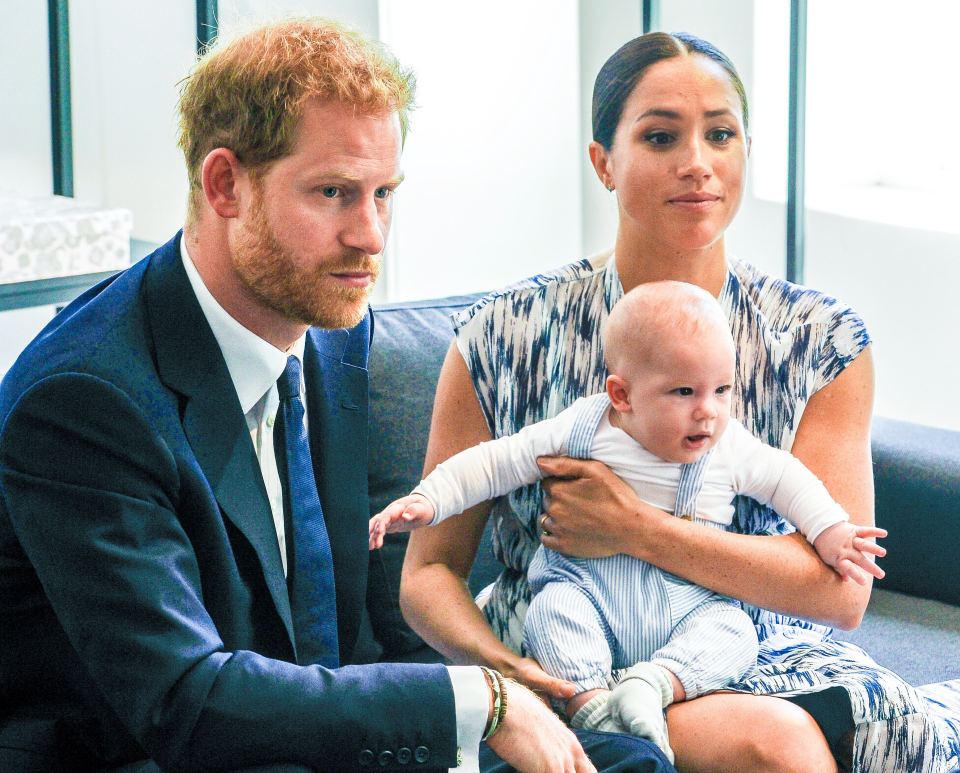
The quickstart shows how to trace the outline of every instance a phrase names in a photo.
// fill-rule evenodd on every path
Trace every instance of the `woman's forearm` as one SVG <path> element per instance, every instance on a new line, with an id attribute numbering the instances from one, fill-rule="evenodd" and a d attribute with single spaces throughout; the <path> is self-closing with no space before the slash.
<path id="1" fill-rule="evenodd" d="M 801 535 L 775 536 L 744 535 L 723 532 L 669 516 L 655 516 L 655 525 L 629 540 L 628 552 L 698 584 L 755 606 L 845 629 L 856 628 L 862 619 L 871 588 L 845 581 L 821 560 L 813 548 Z"/>
<path id="2" fill-rule="evenodd" d="M 490 503 L 483 503 L 432 527 L 412 532 L 406 555 L 401 582 L 400 600 L 402 612 L 410 625 L 432 647 L 455 663 L 481 663 L 509 672 L 504 665 L 517 657 L 497 639 L 482 613 L 474 602 L 466 584 L 489 513 Z M 437 389 L 424 468 L 425 476 L 435 469 L 437 465 L 458 453 L 491 438 L 466 366 L 455 345 L 451 345 L 442 368 Z"/>
<path id="3" fill-rule="evenodd" d="M 799 534 L 788 536 L 744 535 L 720 531 L 668 515 L 641 501 L 630 487 L 599 462 L 554 458 L 541 460 L 541 467 L 547 475 L 560 476 L 545 482 L 549 493 L 549 534 L 542 537 L 545 546 L 563 553 L 581 557 L 598 557 L 624 552 L 709 589 L 761 607 L 843 628 L 857 627 L 869 597 L 869 588 L 841 581 Z"/>
<path id="4" fill-rule="evenodd" d="M 463 579 L 444 563 L 414 564 L 408 561 L 404 568 L 400 599 L 401 608 L 407 622 L 427 643 L 455 664 L 481 664 L 509 672 L 509 665 L 515 657 L 496 637 L 479 608 L 475 603 Z"/>
<path id="5" fill-rule="evenodd" d="M 479 664 L 489 666 L 514 676 L 520 659 L 497 638 L 468 589 L 467 580 L 489 515 L 490 503 L 484 502 L 432 527 L 411 532 L 401 579 L 400 606 L 406 621 L 427 643 L 455 664 Z"/>

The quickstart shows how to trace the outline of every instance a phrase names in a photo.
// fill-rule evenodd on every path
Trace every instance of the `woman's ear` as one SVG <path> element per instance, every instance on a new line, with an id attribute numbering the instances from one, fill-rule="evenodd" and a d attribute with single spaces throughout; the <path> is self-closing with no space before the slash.
<path id="1" fill-rule="evenodd" d="M 606 390 L 612 406 L 617 411 L 621 413 L 626 413 L 631 411 L 628 386 L 627 382 L 620 376 L 614 374 L 607 377 L 606 382 Z"/>
<path id="2" fill-rule="evenodd" d="M 589 157 L 597 175 L 601 182 L 608 191 L 614 191 L 614 185 L 610 168 L 610 161 L 609 154 L 605 148 L 598 142 L 592 141 L 588 148 Z"/>
<path id="3" fill-rule="evenodd" d="M 238 216 L 240 207 L 240 183 L 245 174 L 243 169 L 233 152 L 226 148 L 220 147 L 213 150 L 205 157 L 201 170 L 201 181 L 204 199 L 220 218 L 233 218 Z"/>

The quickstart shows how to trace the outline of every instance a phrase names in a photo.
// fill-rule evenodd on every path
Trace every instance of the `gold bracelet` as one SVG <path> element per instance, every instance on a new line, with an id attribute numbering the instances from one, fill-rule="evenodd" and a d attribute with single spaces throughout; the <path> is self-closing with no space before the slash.
<path id="1" fill-rule="evenodd" d="M 481 670 L 484 674 L 487 680 L 489 686 L 493 693 L 494 703 L 492 714 L 482 739 L 485 741 L 491 737 L 499 727 L 501 719 L 503 715 L 502 701 L 505 696 L 501 688 L 503 677 L 496 671 L 484 666 L 480 666 Z"/>

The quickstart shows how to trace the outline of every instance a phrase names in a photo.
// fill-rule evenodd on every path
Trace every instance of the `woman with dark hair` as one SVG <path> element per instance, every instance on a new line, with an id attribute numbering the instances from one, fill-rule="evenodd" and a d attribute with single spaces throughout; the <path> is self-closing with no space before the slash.
<path id="1" fill-rule="evenodd" d="M 599 330 L 622 294 L 644 282 L 669 279 L 694 283 L 719 298 L 738 348 L 732 414 L 763 442 L 789 450 L 815 472 L 857 525 L 873 525 L 873 497 L 869 437 L 874 377 L 867 330 L 855 311 L 829 296 L 770 277 L 725 252 L 724 234 L 740 205 L 749 146 L 747 98 L 733 64 L 717 48 L 693 36 L 652 33 L 625 44 L 601 69 L 594 88 L 591 160 L 601 182 L 618 197 L 619 222 L 613 253 L 585 259 L 489 295 L 455 318 L 456 339 L 445 360 L 437 392 L 426 469 L 467 447 L 554 415 L 580 397 L 602 391 L 606 376 Z M 855 628 L 864 614 L 871 586 L 842 581 L 782 518 L 752 500 L 740 499 L 730 532 L 710 529 L 652 508 L 601 463 L 551 457 L 540 462 L 548 480 L 411 535 L 401 597 L 407 618 L 431 645 L 456 662 L 485 663 L 558 700 L 571 697 L 572 686 L 549 676 L 519 651 L 520 633 L 530 594 L 525 573 L 538 544 L 578 558 L 626 553 L 718 593 L 741 600 L 756 623 L 760 644 L 758 668 L 732 692 L 716 693 L 673 705 L 667 713 L 670 744 L 680 771 L 835 770 L 838 762 L 855 770 L 947 771 L 956 763 L 956 729 L 930 713 L 927 700 L 852 644 L 832 640 L 829 626 Z M 506 568 L 480 609 L 468 595 L 465 584 L 487 518 L 493 513 L 495 550 Z"/>

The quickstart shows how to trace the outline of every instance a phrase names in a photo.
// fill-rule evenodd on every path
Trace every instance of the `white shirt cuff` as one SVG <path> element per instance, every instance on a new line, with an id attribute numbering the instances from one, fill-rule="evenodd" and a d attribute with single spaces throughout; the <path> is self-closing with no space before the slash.
<path id="1" fill-rule="evenodd" d="M 454 694 L 457 725 L 457 741 L 460 753 L 460 766 L 456 769 L 456 773 L 479 773 L 479 747 L 489 714 L 489 689 L 486 677 L 477 666 L 449 666 L 448 670 Z"/>

